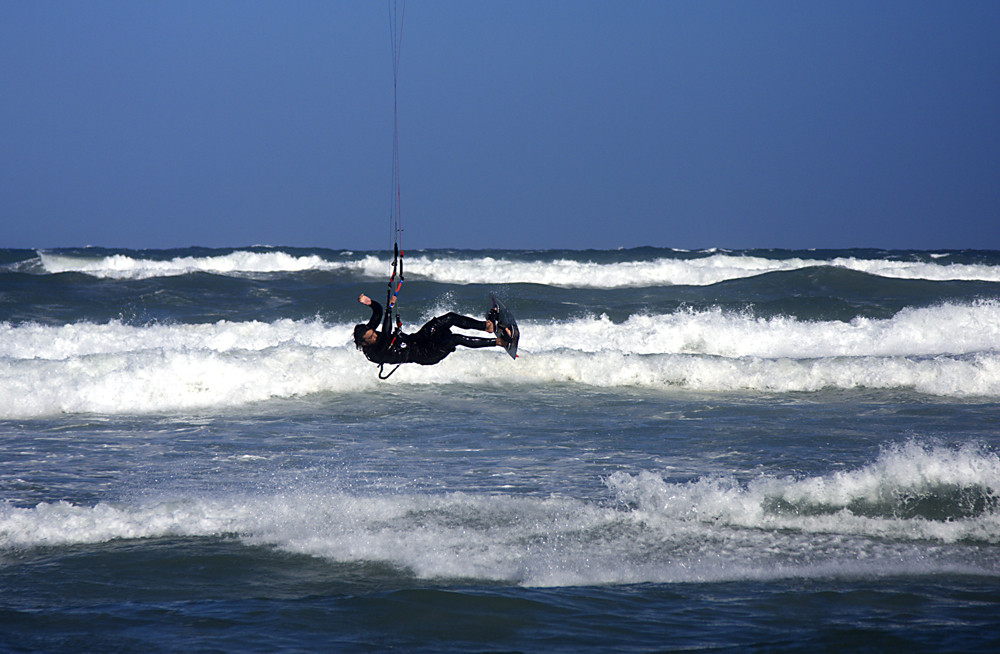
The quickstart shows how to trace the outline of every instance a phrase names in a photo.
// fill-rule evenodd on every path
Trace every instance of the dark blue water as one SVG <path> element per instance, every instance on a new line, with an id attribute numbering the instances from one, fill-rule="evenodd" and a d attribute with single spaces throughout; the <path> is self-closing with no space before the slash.
<path id="1" fill-rule="evenodd" d="M 350 342 L 353 325 L 369 316 L 357 294 L 384 295 L 389 263 L 381 253 L 263 248 L 120 251 L 89 248 L 48 252 L 0 250 L 0 648 L 12 651 L 384 651 L 661 651 L 674 649 L 996 651 L 1000 638 L 1000 253 L 844 251 L 440 251 L 409 253 L 400 309 L 409 329 L 446 310 L 482 315 L 493 292 L 517 313 L 523 334 L 518 361 L 498 350 L 460 350 L 435 367 L 404 366 L 386 383 Z"/>

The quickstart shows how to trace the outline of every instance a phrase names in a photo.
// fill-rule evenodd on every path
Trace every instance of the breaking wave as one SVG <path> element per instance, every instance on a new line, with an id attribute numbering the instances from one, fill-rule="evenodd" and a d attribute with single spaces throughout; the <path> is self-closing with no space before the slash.
<path id="1" fill-rule="evenodd" d="M 532 260 L 526 255 L 487 255 L 417 254 L 406 258 L 407 274 L 416 279 L 451 284 L 502 284 L 531 283 L 573 288 L 617 288 L 680 285 L 702 286 L 769 273 L 825 266 L 896 279 L 945 281 L 956 280 L 1000 282 L 1000 266 L 970 263 L 946 263 L 944 258 L 934 258 L 930 261 L 901 261 L 840 256 L 827 259 L 779 258 L 715 252 L 697 256 L 663 256 L 647 260 L 594 261 L 579 254 L 573 258 L 554 256 L 551 252 Z M 317 254 L 296 255 L 279 250 L 257 251 L 236 250 L 228 253 L 203 256 L 180 256 L 161 260 L 120 253 L 102 256 L 91 256 L 42 251 L 38 253 L 42 269 L 49 273 L 77 272 L 103 278 L 132 279 L 173 276 L 202 272 L 226 275 L 299 272 L 311 270 L 343 272 L 380 280 L 391 269 L 390 259 L 369 254 L 338 253 L 331 258 Z"/>
<path id="2" fill-rule="evenodd" d="M 576 383 L 607 387 L 679 388 L 706 391 L 806 392 L 827 389 L 909 389 L 936 396 L 1000 398 L 1000 302 L 985 301 L 904 310 L 888 319 L 857 318 L 851 321 L 803 321 L 786 317 L 759 318 L 747 313 L 683 310 L 659 316 L 634 315 L 620 324 L 601 316 L 556 323 L 523 322 L 520 358 L 513 362 L 499 351 L 458 351 L 436 366 L 402 366 L 391 384 L 525 384 Z M 0 418 L 20 418 L 79 412 L 126 414 L 240 406 L 273 398 L 297 397 L 321 392 L 348 393 L 378 385 L 373 366 L 352 346 L 351 325 L 283 319 L 268 323 L 259 321 L 137 326 L 117 322 L 55 326 L 0 323 Z"/>
<path id="3" fill-rule="evenodd" d="M 602 502 L 569 498 L 502 495 L 478 496 L 458 492 L 371 495 L 329 491 L 329 487 L 219 496 L 185 495 L 85 506 L 62 501 L 23 508 L 0 503 L 0 545 L 2 549 L 99 543 L 117 539 L 235 535 L 249 546 L 266 546 L 341 562 L 381 562 L 421 578 L 481 579 L 536 586 L 755 579 L 813 576 L 912 574 L 945 571 L 1000 575 L 993 560 L 976 556 L 975 544 L 1000 544 L 1000 460 L 995 453 L 970 445 L 950 449 L 912 442 L 887 448 L 874 463 L 852 470 L 820 476 L 793 478 L 763 476 L 744 485 L 728 478 L 707 477 L 684 483 L 666 482 L 656 471 L 616 472 L 605 481 L 611 496 Z M 939 550 L 920 546 L 928 542 L 972 545 Z"/>

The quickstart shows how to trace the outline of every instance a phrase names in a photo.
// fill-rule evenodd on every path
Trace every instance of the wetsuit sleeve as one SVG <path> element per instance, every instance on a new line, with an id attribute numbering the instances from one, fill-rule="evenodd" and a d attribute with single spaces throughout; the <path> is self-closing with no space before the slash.
<path id="1" fill-rule="evenodd" d="M 382 352 L 388 348 L 392 338 L 392 316 L 391 312 L 383 312 L 381 304 L 374 300 L 371 301 L 372 316 L 368 324 L 368 328 L 373 329 L 377 329 L 380 320 L 382 320 L 381 330 L 378 334 L 378 338 L 371 349 L 373 353 L 378 353 Z"/>
<path id="2" fill-rule="evenodd" d="M 370 308 L 373 313 L 366 326 L 367 329 L 378 330 L 379 324 L 383 316 L 383 308 L 377 301 L 371 300 Z"/>

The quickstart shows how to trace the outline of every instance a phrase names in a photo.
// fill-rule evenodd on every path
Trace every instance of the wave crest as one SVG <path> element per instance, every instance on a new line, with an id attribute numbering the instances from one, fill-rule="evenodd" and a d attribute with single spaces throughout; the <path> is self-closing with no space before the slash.
<path id="1" fill-rule="evenodd" d="M 407 273 L 415 278 L 446 284 L 543 284 L 556 287 L 606 289 L 679 285 L 703 286 L 775 272 L 784 272 L 824 266 L 895 279 L 950 281 L 956 280 L 1000 282 L 1000 266 L 942 262 L 938 259 L 929 262 L 837 257 L 827 259 L 779 258 L 718 252 L 694 257 L 660 257 L 649 260 L 625 260 L 606 262 L 550 255 L 528 260 L 521 256 L 422 254 L 406 257 Z M 40 251 L 38 255 L 44 270 L 49 273 L 78 272 L 104 278 L 137 279 L 205 272 L 217 274 L 284 273 L 312 270 L 341 271 L 378 278 L 388 275 L 392 261 L 380 256 L 342 253 L 343 259 L 332 261 L 317 254 L 296 255 L 276 249 L 262 252 L 239 250 L 211 256 L 181 256 L 162 261 L 122 253 L 92 257 Z"/>
<path id="2" fill-rule="evenodd" d="M 783 317 L 763 318 L 718 310 L 684 311 L 658 316 L 636 315 L 619 324 L 601 316 L 560 323 L 522 322 L 521 358 L 512 362 L 499 351 L 458 351 L 436 366 L 402 366 L 391 383 L 471 385 L 577 383 L 596 386 L 709 391 L 811 392 L 826 389 L 912 389 L 935 396 L 1000 398 L 1000 302 L 985 302 L 903 310 L 891 319 L 812 322 Z M 321 392 L 345 393 L 376 386 L 374 367 L 352 346 L 351 325 L 283 319 L 271 323 L 222 321 L 210 324 L 133 326 L 117 322 L 55 326 L 0 324 L 0 417 L 21 418 L 70 412 L 137 413 L 232 407 L 269 399 L 301 396 Z"/>
<path id="3" fill-rule="evenodd" d="M 743 486 L 730 479 L 709 477 L 686 483 L 669 483 L 653 472 L 615 473 L 605 481 L 614 501 L 586 501 L 570 498 L 454 493 L 366 494 L 330 491 L 328 483 L 273 492 L 211 496 L 179 495 L 89 506 L 58 502 L 19 508 L 0 502 L 0 549 L 105 542 L 115 539 L 202 536 L 236 536 L 249 546 L 268 546 L 345 563 L 382 562 L 420 578 L 481 579 L 536 586 L 692 581 L 948 571 L 996 575 L 995 560 L 976 555 L 975 544 L 1000 542 L 1000 522 L 995 499 L 1000 489 L 1000 462 L 995 454 L 970 445 L 953 449 L 910 443 L 884 451 L 876 462 L 851 471 L 799 479 L 763 477 Z M 981 498 L 972 510 L 939 489 L 954 487 Z M 935 515 L 913 514 L 907 508 L 912 495 L 936 504 Z M 873 500 L 889 507 L 873 515 L 855 511 L 852 505 Z M 927 548 L 925 542 L 967 543 L 974 547 Z"/>
<path id="4" fill-rule="evenodd" d="M 613 473 L 606 481 L 619 500 L 649 519 L 691 521 L 758 529 L 860 535 L 912 540 L 971 541 L 995 544 L 1000 542 L 1000 456 L 970 443 L 955 449 L 910 442 L 885 448 L 876 462 L 861 469 L 799 479 L 764 476 L 743 486 L 730 478 L 705 478 L 689 483 L 669 483 L 653 472 Z"/>

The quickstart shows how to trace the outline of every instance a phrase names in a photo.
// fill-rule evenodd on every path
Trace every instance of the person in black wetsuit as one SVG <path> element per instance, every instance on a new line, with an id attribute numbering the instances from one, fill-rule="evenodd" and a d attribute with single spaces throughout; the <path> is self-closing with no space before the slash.
<path id="1" fill-rule="evenodd" d="M 357 324 L 354 329 L 354 342 L 370 361 L 381 364 L 412 363 L 430 365 L 438 363 L 460 345 L 471 348 L 478 348 L 502 345 L 501 338 L 481 338 L 451 333 L 450 328 L 475 329 L 493 334 L 496 325 L 490 320 L 482 321 L 452 312 L 433 318 L 413 334 L 393 333 L 391 322 L 391 312 L 385 312 L 383 322 L 383 309 L 380 304 L 362 293 L 359 298 L 359 302 L 371 308 L 373 314 L 367 324 Z M 381 331 L 376 330 L 382 321 Z"/>

